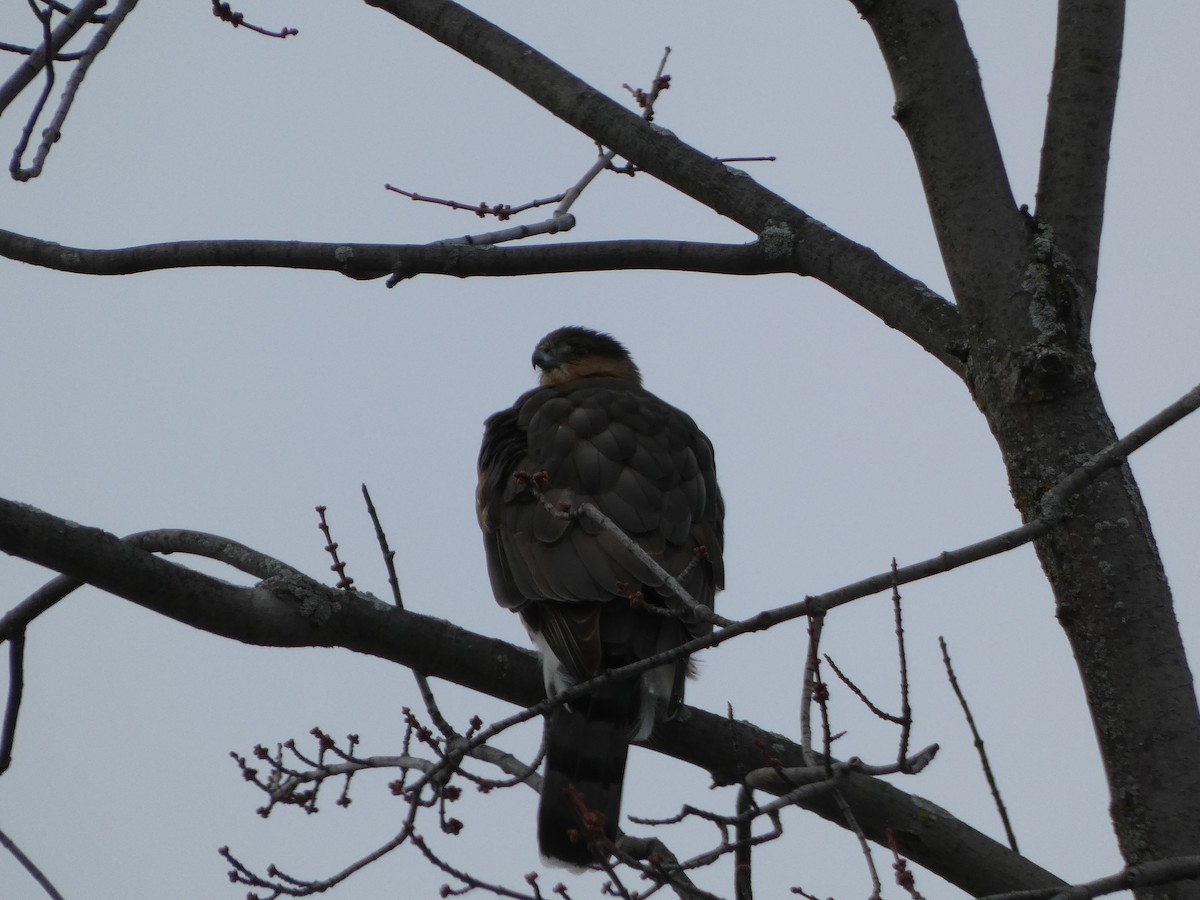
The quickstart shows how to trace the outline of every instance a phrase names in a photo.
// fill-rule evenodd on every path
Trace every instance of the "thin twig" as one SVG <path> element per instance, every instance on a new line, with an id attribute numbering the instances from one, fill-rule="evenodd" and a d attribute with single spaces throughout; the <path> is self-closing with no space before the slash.
<path id="1" fill-rule="evenodd" d="M 65 10 L 65 17 L 53 31 L 48 47 L 44 44 L 32 52 L 24 62 L 0 87 L 0 114 L 13 102 L 13 100 L 38 76 L 48 59 L 55 60 L 59 51 L 67 43 L 84 27 L 105 18 L 93 15 L 107 0 L 80 0 L 73 9 Z"/>
<path id="2" fill-rule="evenodd" d="M 600 173 L 611 167 L 616 152 L 601 148 L 599 157 L 571 187 L 556 197 L 527 203 L 514 208 L 503 204 L 494 207 L 483 203 L 470 204 L 422 195 L 385 185 L 387 189 L 414 199 L 460 210 L 468 210 L 480 216 L 496 215 L 502 222 L 517 212 L 557 202 L 557 206 L 548 219 L 533 225 L 520 226 L 482 234 L 470 235 L 433 242 L 429 246 L 441 247 L 462 245 L 484 247 L 523 239 L 542 234 L 555 234 L 571 230 L 575 225 L 575 217 L 568 212 L 584 191 Z M 671 49 L 667 47 L 661 60 L 649 94 L 634 92 L 643 108 L 643 118 L 649 121 L 653 118 L 654 104 L 660 93 L 669 84 L 669 77 L 662 74 Z M 402 266 L 395 269 L 385 284 L 390 289 L 411 276 Z"/>
<path id="3" fill-rule="evenodd" d="M 886 831 L 888 845 L 893 855 L 893 869 L 896 883 L 909 894 L 912 900 L 925 900 L 916 887 L 915 873 L 908 869 L 907 860 L 902 857 L 896 842 L 894 833 L 890 827 Z"/>
<path id="4" fill-rule="evenodd" d="M 282 39 L 300 34 L 296 28 L 287 27 L 274 31 L 246 22 L 242 13 L 232 10 L 229 3 L 222 0 L 213 0 L 212 11 L 214 16 L 230 24 L 235 28 L 242 27 L 264 36 Z"/>
<path id="5" fill-rule="evenodd" d="M 52 147 L 61 137 L 62 129 L 78 91 L 92 64 L 106 47 L 117 29 L 137 5 L 138 0 L 121 0 L 113 12 L 107 15 L 86 49 L 78 57 L 78 62 L 68 78 L 51 121 L 41 132 L 41 140 L 29 168 L 13 170 L 13 177 L 18 180 L 25 181 L 38 176 L 42 173 L 46 159 Z M 52 80 L 49 60 L 47 66 L 47 89 Z"/>
<path id="6" fill-rule="evenodd" d="M 21 45 L 12 44 L 4 41 L 0 41 L 0 52 L 7 52 L 25 56 L 32 56 L 33 54 L 42 52 L 40 48 L 34 48 Z M 68 53 L 55 53 L 53 58 L 55 62 L 71 62 L 79 59 L 83 56 L 83 51 Z"/>
<path id="7" fill-rule="evenodd" d="M 622 834 L 616 844 L 616 852 L 623 862 L 641 872 L 649 880 L 672 889 L 680 900 L 699 900 L 707 897 L 719 900 L 716 896 L 701 890 L 692 880 L 674 852 L 658 837 L 638 837 Z M 648 890 L 639 896 L 647 896 Z"/>
<path id="8" fill-rule="evenodd" d="M 808 633 L 809 638 L 801 691 L 800 725 L 801 735 L 801 748 L 807 765 L 811 767 L 816 765 L 816 758 L 812 749 L 811 707 L 815 689 L 815 673 L 819 660 L 817 655 L 824 622 L 824 613 L 815 613 L 809 616 Z"/>
<path id="9" fill-rule="evenodd" d="M 353 578 L 346 573 L 346 566 L 339 556 L 339 544 L 333 540 L 330 528 L 326 517 L 327 507 L 319 504 L 315 509 L 319 518 L 318 528 L 326 539 L 325 551 L 329 554 L 333 561 L 329 569 L 339 576 L 335 587 L 341 590 L 351 592 L 355 591 Z"/>
<path id="10" fill-rule="evenodd" d="M 481 890 L 501 897 L 514 898 L 514 900 L 536 900 L 531 895 L 516 892 L 497 884 L 482 881 L 469 873 L 452 866 L 434 853 L 422 837 L 414 834 L 411 841 L 435 867 L 459 881 L 468 889 Z M 451 896 L 466 891 L 456 891 L 444 885 L 441 896 Z"/>
<path id="11" fill-rule="evenodd" d="M 9 687 L 2 729 L 0 733 L 0 774 L 5 773 L 11 764 L 16 728 L 23 694 L 24 680 L 24 661 L 25 633 L 23 629 L 10 639 L 9 670 Z"/>
<path id="12" fill-rule="evenodd" d="M 688 613 L 707 623 L 722 626 L 731 625 L 733 620 L 717 615 L 712 609 L 697 602 L 675 577 L 669 573 L 637 542 L 630 537 L 610 518 L 603 513 L 592 503 L 586 502 L 572 508 L 568 513 L 590 519 L 615 536 L 622 545 L 626 549 L 663 581 L 664 585 L 680 600 Z"/>
<path id="13" fill-rule="evenodd" d="M 979 756 L 983 771 L 1002 822 L 1010 848 L 1015 852 L 1019 852 L 1015 835 L 1012 827 L 986 752 L 983 740 L 979 732 L 967 701 L 956 677 L 944 637 L 939 636 L 938 640 L 949 682 L 959 702 L 972 735 L 974 744 Z"/>
<path id="14" fill-rule="evenodd" d="M 907 758 L 912 726 L 912 712 L 910 703 L 909 686 L 903 624 L 901 597 L 897 583 L 893 580 L 892 598 L 893 602 L 900 674 L 901 711 L 900 716 L 901 732 L 897 760 L 902 763 Z M 893 557 L 891 567 L 894 580 L 897 569 L 897 560 Z"/>
<path id="15" fill-rule="evenodd" d="M 361 489 L 369 516 L 372 522 L 380 549 L 383 556 L 389 584 L 395 606 L 400 609 L 404 608 L 395 562 L 396 553 L 390 547 L 379 517 L 368 490 L 367 485 L 363 482 Z"/>
<path id="16" fill-rule="evenodd" d="M 37 122 L 42 114 L 55 82 L 54 53 L 50 24 L 52 9 L 39 10 L 33 0 L 29 0 L 29 5 L 41 23 L 43 31 L 43 43 L 41 49 L 41 67 L 45 69 L 45 79 L 43 87 L 26 121 L 10 160 L 9 167 L 10 176 L 15 180 L 24 181 L 33 176 L 22 169 L 21 163 Z M 29 61 L 36 61 L 36 53 Z"/>
<path id="17" fill-rule="evenodd" d="M 819 645 L 824 623 L 824 613 L 811 615 L 809 619 L 809 638 L 807 658 L 803 677 L 801 715 L 801 749 L 808 767 L 816 768 L 817 758 L 812 749 L 811 705 L 815 700 L 821 711 L 823 751 L 820 764 L 829 785 L 833 787 L 832 796 L 846 825 L 858 838 L 873 886 L 872 899 L 879 897 L 881 886 L 868 840 L 844 796 L 836 787 L 836 776 L 832 763 L 831 745 L 832 741 L 828 710 L 828 688 L 821 678 L 819 670 L 820 662 Z"/>
<path id="18" fill-rule="evenodd" d="M 391 548 L 366 485 L 362 484 L 361 488 L 370 518 L 373 524 L 380 550 L 383 556 L 394 601 L 397 608 L 404 609 L 394 560 L 395 553 Z M 433 721 L 448 741 L 458 740 L 460 736 L 441 712 L 428 679 L 422 674 L 414 670 L 413 674 L 426 709 Z"/>
<path id="19" fill-rule="evenodd" d="M 63 900 L 62 896 L 44 874 L 20 849 L 4 832 L 0 829 L 0 845 L 9 851 L 52 900 Z"/>
<path id="20" fill-rule="evenodd" d="M 902 760 L 876 765 L 869 764 L 857 758 L 846 761 L 821 761 L 818 765 L 798 767 L 771 766 L 751 771 L 742 780 L 747 786 L 776 793 L 782 788 L 818 782 L 829 778 L 831 771 L 833 775 L 861 774 L 875 776 L 897 774 L 918 774 L 934 759 L 940 749 L 940 745 L 934 743 Z"/>
<path id="21" fill-rule="evenodd" d="M 452 200 L 433 197 L 405 190 L 386 183 L 385 189 L 405 196 L 415 201 L 444 206 L 452 209 L 471 211 L 481 218 L 490 215 L 495 216 L 502 222 L 522 212 L 561 201 L 566 194 L 560 194 L 550 198 L 529 201 L 515 206 L 502 203 L 490 205 L 485 202 L 477 204 L 467 204 Z"/>
<path id="22" fill-rule="evenodd" d="M 899 725 L 903 724 L 900 717 L 887 712 L 875 704 L 855 682 L 844 673 L 829 654 L 824 654 L 823 658 L 830 666 L 841 682 L 877 717 L 885 721 Z"/>
<path id="23" fill-rule="evenodd" d="M 562 519 L 587 518 L 611 534 L 623 548 L 649 569 L 680 601 L 687 613 L 706 623 L 724 626 L 732 624 L 732 620 L 719 616 L 709 607 L 698 603 L 682 585 L 678 577 L 666 571 L 642 546 L 592 503 L 588 501 L 577 504 L 561 501 L 557 503 L 551 501 L 544 492 L 549 483 L 547 474 L 543 472 L 529 473 L 522 471 L 515 476 L 527 485 L 550 515 Z M 616 588 L 625 596 L 630 597 L 630 591 L 622 591 L 619 583 Z M 693 565 L 694 559 L 688 564 L 687 571 Z M 664 611 L 665 614 L 675 614 L 674 611 Z"/>

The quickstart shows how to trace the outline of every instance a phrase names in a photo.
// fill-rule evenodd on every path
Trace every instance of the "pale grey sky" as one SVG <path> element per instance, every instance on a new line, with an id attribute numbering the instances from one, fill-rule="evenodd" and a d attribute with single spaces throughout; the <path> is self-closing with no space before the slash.
<path id="1" fill-rule="evenodd" d="M 394 289 L 324 273 L 212 269 L 105 279 L 50 272 L 2 260 L 0 494 L 120 534 L 165 526 L 222 533 L 324 578 L 328 565 L 312 507 L 324 503 L 356 583 L 381 595 L 387 587 L 358 491 L 367 482 L 394 545 L 408 607 L 523 644 L 519 622 L 492 602 L 472 510 L 480 422 L 533 384 L 528 355 L 541 334 L 568 322 L 606 329 L 629 345 L 651 389 L 690 412 L 713 439 L 728 508 L 727 587 L 719 611 L 736 618 L 988 536 L 1017 524 L 996 447 L 963 386 L 932 358 L 823 285 L 787 275 L 752 279 L 640 272 L 498 280 L 414 279 Z M 217 22 L 207 2 L 142 3 L 92 70 L 42 179 L 0 183 L 0 227 L 78 246 L 109 247 L 201 237 L 418 243 L 491 228 L 471 215 L 413 203 L 383 190 L 384 183 L 465 201 L 520 202 L 566 189 L 593 160 L 591 143 L 456 54 L 361 2 L 253 0 L 239 9 L 259 25 L 299 27 L 300 37 L 275 42 Z M 409 672 L 349 652 L 262 650 L 201 634 L 95 591 L 79 592 L 30 628 L 23 713 L 13 769 L 0 779 L 0 824 L 70 897 L 240 897 L 215 849 L 227 843 L 247 864 L 314 878 L 328 875 L 392 837 L 404 813 L 379 776 L 357 778 L 351 808 L 256 817 L 262 797 L 243 783 L 227 754 L 324 730 L 361 735 L 365 754 L 396 753 L 402 706 L 420 704 Z M 891 118 L 892 90 L 869 30 L 845 0 L 753 3 L 574 3 L 470 4 L 611 96 L 650 81 L 665 44 L 673 48 L 657 122 L 712 155 L 777 155 L 778 163 L 744 165 L 757 179 L 942 293 L 947 289 L 907 142 Z M 1024 550 L 910 587 L 905 593 L 917 746 L 937 741 L 943 751 L 925 774 L 898 782 L 994 835 L 1002 833 L 942 669 L 935 638 L 946 635 L 988 746 L 1024 853 L 1064 877 L 1081 881 L 1120 869 L 1098 760 L 1074 666 L 1032 551 Z M 1131 3 L 1094 336 L 1105 401 L 1122 432 L 1200 382 L 1194 285 L 1199 7 Z M 1054 31 L 1050 2 L 961 3 L 1019 202 L 1032 203 Z M 707 652 L 688 702 L 796 737 L 803 622 Z M 1195 518 L 1200 421 L 1186 421 L 1134 457 L 1192 652 L 1200 635 Z M 651 180 L 606 175 L 578 203 L 572 241 L 640 236 L 745 242 L 753 236 Z M 764 898 L 798 885 L 819 896 L 865 897 L 871 888 L 852 836 L 796 810 L 783 840 L 759 851 L 757 876 Z M 519 888 L 537 864 L 531 791 L 461 800 L 466 832 L 452 841 L 426 831 L 451 863 Z M 829 618 L 825 648 L 883 705 L 895 706 L 896 668 L 889 601 L 863 600 Z M 630 759 L 626 813 L 668 816 L 685 800 L 730 812 L 732 791 L 709 792 L 703 775 L 635 749 Z M 446 878 L 404 848 L 337 888 L 338 898 L 433 897 Z M 893 757 L 895 736 L 834 688 L 838 753 L 880 763 Z M 438 694 L 455 722 L 507 714 L 505 705 L 443 685 Z M 47 578 L 36 566 L 1 558 L 5 609 Z M 0 39 L 33 43 L 38 33 L 24 2 L 0 6 Z M 40 896 L 10 858 L 0 853 L 4 898 Z M 690 826 L 666 837 L 681 856 L 708 846 L 716 835 Z M 0 119 L 0 148 L 14 145 L 28 98 Z M 917 885 L 931 899 L 962 895 L 924 873 Z M 537 736 L 530 727 L 501 745 L 528 754 Z M 727 866 L 701 883 L 728 895 Z M 572 895 L 597 896 L 596 878 Z"/>

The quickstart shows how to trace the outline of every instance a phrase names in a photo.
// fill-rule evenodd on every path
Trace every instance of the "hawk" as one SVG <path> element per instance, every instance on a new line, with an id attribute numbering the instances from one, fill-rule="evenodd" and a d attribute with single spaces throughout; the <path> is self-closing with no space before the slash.
<path id="1" fill-rule="evenodd" d="M 477 508 L 493 593 L 500 605 L 518 613 L 540 652 L 547 695 L 711 632 L 711 626 L 664 584 L 663 575 L 639 559 L 617 532 L 582 512 L 587 505 L 603 514 L 687 591 L 697 604 L 711 609 L 723 582 L 723 502 L 716 480 L 713 446 L 689 416 L 643 388 L 640 373 L 625 347 L 610 335 L 579 327 L 564 327 L 540 340 L 531 358 L 541 384 L 486 420 L 480 454 Z M 600 862 L 617 833 L 623 778 L 629 743 L 648 737 L 656 722 L 672 716 L 683 700 L 686 659 L 647 671 L 641 677 L 612 682 L 552 712 L 548 724 L 545 772 L 538 819 L 539 848 L 547 861 L 580 868 Z"/>

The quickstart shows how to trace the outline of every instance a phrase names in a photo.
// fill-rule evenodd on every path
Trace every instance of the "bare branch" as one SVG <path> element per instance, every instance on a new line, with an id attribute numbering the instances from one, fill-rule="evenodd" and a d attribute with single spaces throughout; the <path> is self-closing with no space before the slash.
<path id="1" fill-rule="evenodd" d="M 229 3 L 222 0 L 212 0 L 212 11 L 214 16 L 230 24 L 235 28 L 242 27 L 264 36 L 282 39 L 300 34 L 297 29 L 290 27 L 285 27 L 276 31 L 272 31 L 245 21 L 243 13 L 232 10 Z"/>
<path id="2" fill-rule="evenodd" d="M 903 760 L 877 765 L 870 765 L 857 758 L 844 762 L 828 759 L 820 763 L 801 767 L 767 767 L 758 769 L 747 774 L 744 781 L 747 786 L 777 794 L 795 787 L 828 779 L 831 775 L 862 774 L 874 776 L 896 774 L 917 774 L 930 764 L 940 749 L 938 744 L 932 744 Z"/>
<path id="3" fill-rule="evenodd" d="M 535 896 L 514 891 L 497 884 L 486 882 L 462 870 L 452 866 L 431 850 L 425 840 L 415 833 L 412 837 L 412 843 L 418 848 L 428 861 L 441 871 L 454 878 L 469 890 L 480 890 L 501 897 L 513 898 L 513 900 L 536 900 Z M 459 892 L 444 886 L 442 896 L 451 896 Z"/>
<path id="4" fill-rule="evenodd" d="M 951 687 L 959 702 L 972 735 L 974 745 L 978 753 L 984 774 L 1002 822 L 1009 845 L 1015 852 L 1019 852 L 1017 841 L 989 761 L 982 738 L 977 728 L 969 706 L 955 674 L 944 637 L 939 636 L 939 643 L 942 653 L 944 664 Z"/>
<path id="5" fill-rule="evenodd" d="M 557 518 L 587 518 L 607 532 L 629 553 L 650 570 L 679 601 L 687 615 L 707 623 L 725 626 L 731 625 L 733 621 L 718 615 L 712 609 L 697 602 L 679 581 L 680 577 L 667 572 L 643 547 L 591 502 L 585 502 L 572 506 L 559 507 L 550 502 L 545 496 L 539 483 L 539 472 L 532 475 L 517 472 L 518 479 L 525 474 L 525 479 L 548 512 Z M 665 614 L 675 614 L 674 610 L 662 610 L 643 603 L 647 612 Z M 626 586 L 618 584 L 618 590 Z M 632 601 L 632 595 L 626 594 Z"/>
<path id="6" fill-rule="evenodd" d="M 41 140 L 31 165 L 27 168 L 21 168 L 19 163 L 25 148 L 24 139 L 15 153 L 9 169 L 16 180 L 25 181 L 40 175 L 52 146 L 61 138 L 62 128 L 79 89 L 91 66 L 107 46 L 116 30 L 137 5 L 137 0 L 120 0 L 113 12 L 107 15 L 86 49 L 79 54 L 77 64 L 71 72 L 51 121 L 41 132 Z M 42 104 L 40 102 L 27 123 L 30 131 L 40 116 Z M 50 63 L 47 61 L 47 93 L 52 82 Z"/>
<path id="7" fill-rule="evenodd" d="M 24 658 L 25 634 L 23 629 L 10 637 L 9 660 L 9 684 L 2 729 L 0 733 L 0 774 L 5 773 L 11 764 L 17 723 L 24 690 Z"/>
<path id="8" fill-rule="evenodd" d="M 780 255 L 791 261 L 792 268 L 825 282 L 909 337 L 956 372 L 962 373 L 963 336 L 955 309 L 935 292 L 884 262 L 876 253 L 836 232 L 741 172 L 699 151 L 618 104 L 515 37 L 450 0 L 366 0 L 370 4 L 410 24 L 488 70 L 579 131 L 669 185 L 759 235 L 774 226 Z"/>
<path id="9" fill-rule="evenodd" d="M 52 900 L 63 900 L 62 896 L 44 874 L 20 849 L 4 832 L 0 829 L 0 843 L 21 865 L 38 884 Z"/>
<path id="10" fill-rule="evenodd" d="M 547 273 L 641 269 L 687 271 L 737 275 L 796 273 L 794 262 L 788 257 L 767 255 L 759 244 L 723 244 L 654 240 L 588 242 L 530 247 L 501 248 L 449 241 L 415 245 L 240 240 L 182 241 L 105 250 L 70 247 L 0 229 L 0 256 L 46 268 L 82 274 L 123 275 L 174 268 L 203 267 L 269 267 L 333 271 L 359 280 L 393 276 L 401 280 L 421 274 L 468 276 L 515 276 Z M 471 239 L 496 241 L 511 230 Z"/>
<path id="11" fill-rule="evenodd" d="M 907 657 L 905 646 L 901 597 L 897 584 L 893 583 L 892 597 L 893 601 L 895 627 L 898 649 L 898 660 L 900 677 L 901 711 L 899 716 L 901 731 L 898 749 L 898 762 L 903 763 L 907 756 L 913 721 L 909 692 Z M 897 560 L 893 557 L 891 567 L 894 575 L 897 568 Z"/>
<path id="12" fill-rule="evenodd" d="M 80 526 L 9 501 L 0 501 L 0 548 L 62 570 L 145 607 L 211 633 L 254 644 L 273 646 L 340 646 L 405 665 L 525 707 L 547 708 L 538 664 L 532 652 L 358 595 L 348 595 L 295 576 L 275 576 L 256 588 L 240 588 L 158 558 L 97 529 Z M 885 783 L 852 773 L 842 786 L 871 840 L 883 840 L 876 822 L 911 829 L 914 846 L 904 849 L 915 862 L 933 866 L 952 882 L 979 892 L 1055 883 L 1054 877 L 945 813 Z M 797 747 L 782 737 L 693 708 L 685 708 L 675 720 L 661 724 L 645 745 L 709 771 L 717 784 L 737 783 L 745 772 L 762 766 L 763 748 L 768 746 L 783 766 L 805 765 Z M 11 615 L 2 620 L 0 639 L 8 638 L 28 621 Z M 802 805 L 837 822 L 841 820 L 816 796 Z M 405 839 L 401 833 L 378 851 L 379 857 L 401 845 Z"/>
<path id="13" fill-rule="evenodd" d="M 373 524 L 378 544 L 382 552 L 395 607 L 403 609 L 404 606 L 395 564 L 395 552 L 391 549 L 383 529 L 382 524 L 365 483 L 360 486 L 368 514 Z"/>
<path id="14" fill-rule="evenodd" d="M 548 219 L 529 225 L 516 226 L 494 232 L 432 242 L 430 247 L 463 245 L 487 247 L 544 234 L 550 235 L 572 230 L 577 222 L 568 211 L 599 173 L 611 167 L 615 152 L 601 149 L 599 158 L 570 189 L 552 198 L 532 201 L 515 207 L 504 204 L 493 206 L 483 203 L 473 205 L 425 196 L 386 185 L 388 189 L 417 200 L 447 206 L 453 209 L 470 210 L 479 216 L 494 215 L 501 221 L 506 221 L 519 212 L 553 203 L 559 203 Z M 654 104 L 660 91 L 666 87 L 669 77 L 662 74 L 671 48 L 667 48 L 663 56 L 650 94 L 636 93 L 640 103 L 644 108 L 643 116 L 647 122 L 653 117 Z M 387 282 L 389 289 L 413 274 L 402 269 L 394 272 Z"/>
<path id="15" fill-rule="evenodd" d="M 54 58 L 61 48 L 85 26 L 93 21 L 96 12 L 105 5 L 106 0 L 82 0 L 66 16 L 52 32 L 50 43 L 50 57 Z M 29 55 L 9 79 L 0 86 L 0 114 L 4 111 L 13 101 L 33 80 L 45 66 L 47 57 L 46 47 L 42 46 Z"/>
<path id="16" fill-rule="evenodd" d="M 1077 302 L 1083 316 L 1084 335 L 1089 333 L 1096 283 L 1112 128 L 1122 51 L 1125 0 L 1059 0 L 1055 58 L 1050 90 L 1038 185 L 1036 216 L 1040 222 L 1053 228 L 1056 244 L 1070 259 L 1080 290 Z"/>
<path id="17" fill-rule="evenodd" d="M 687 874 L 677 857 L 662 840 L 656 837 L 643 838 L 622 834 L 617 843 L 617 851 L 624 858 L 634 861 L 647 861 L 648 865 L 638 867 L 648 877 L 659 883 L 664 883 L 671 887 L 681 900 L 695 900 L 695 898 L 711 898 L 715 896 L 699 889 Z"/>
<path id="18" fill-rule="evenodd" d="M 428 196 L 398 188 L 390 184 L 384 184 L 385 189 L 405 196 L 415 201 L 444 206 L 452 209 L 470 211 L 480 217 L 495 216 L 502 222 L 522 212 L 561 201 L 566 194 L 560 194 L 553 197 L 530 201 L 516 205 L 500 203 L 492 205 L 482 202 L 478 204 L 467 204 L 452 200 Z"/>
<path id="19" fill-rule="evenodd" d="M 340 545 L 333 540 L 332 534 L 326 517 L 327 507 L 319 504 L 315 509 L 319 519 L 318 526 L 325 538 L 326 542 L 324 549 L 330 556 L 333 561 L 329 570 L 338 575 L 338 580 L 335 586 L 339 589 L 347 591 L 354 591 L 353 578 L 347 574 L 345 563 L 340 557 L 338 552 Z"/>
<path id="20" fill-rule="evenodd" d="M 916 887 L 915 876 L 907 867 L 907 862 L 902 856 L 896 843 L 894 834 L 889 829 L 888 836 L 888 845 L 893 854 L 893 868 L 897 885 L 907 892 L 913 900 L 924 900 Z"/>
<path id="21" fill-rule="evenodd" d="M 1009 296 L 1014 268 L 1023 258 L 1026 239 L 1023 219 L 1014 201 L 975 60 L 967 40 L 955 0 L 909 0 L 905 2 L 859 2 L 855 4 L 873 30 L 892 79 L 896 97 L 895 116 L 909 140 L 920 175 L 934 228 L 954 293 L 966 314 L 999 314 L 974 300 Z"/>

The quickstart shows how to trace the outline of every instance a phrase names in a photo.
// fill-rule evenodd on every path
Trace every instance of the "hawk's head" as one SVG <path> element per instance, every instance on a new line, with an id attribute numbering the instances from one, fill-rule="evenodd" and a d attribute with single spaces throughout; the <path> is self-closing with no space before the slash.
<path id="1" fill-rule="evenodd" d="M 562 384 L 584 378 L 595 377 L 617 378 L 641 384 L 641 376 L 627 349 L 609 334 L 581 327 L 569 326 L 555 330 L 539 341 L 532 357 L 533 366 L 541 370 L 540 383 L 544 386 Z"/>

